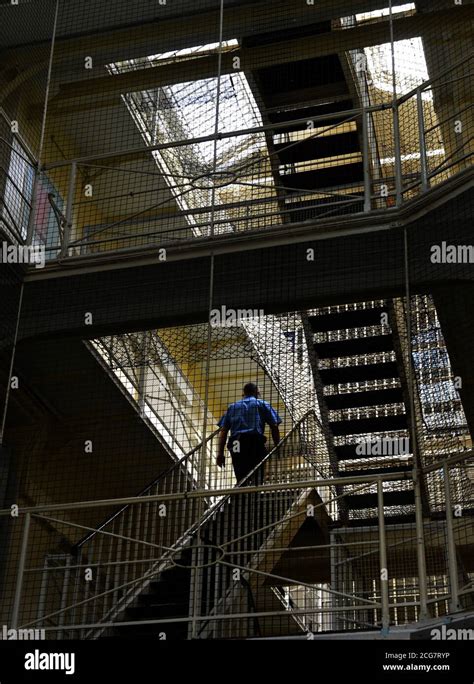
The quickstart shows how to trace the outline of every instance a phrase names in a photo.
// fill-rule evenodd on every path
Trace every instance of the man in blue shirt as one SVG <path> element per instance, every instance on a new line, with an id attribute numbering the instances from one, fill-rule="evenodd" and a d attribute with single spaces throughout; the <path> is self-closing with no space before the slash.
<path id="1" fill-rule="evenodd" d="M 279 444 L 280 436 L 278 425 L 282 422 L 277 413 L 269 403 L 259 399 L 260 393 L 257 385 L 250 382 L 243 387 L 243 398 L 229 406 L 227 412 L 220 420 L 218 424 L 221 429 L 219 436 L 217 464 L 220 468 L 225 464 L 224 449 L 229 431 L 230 436 L 227 446 L 231 455 L 235 474 L 238 482 L 248 475 L 263 459 L 267 453 L 265 446 L 266 438 L 264 434 L 265 424 L 269 424 L 274 444 Z"/>

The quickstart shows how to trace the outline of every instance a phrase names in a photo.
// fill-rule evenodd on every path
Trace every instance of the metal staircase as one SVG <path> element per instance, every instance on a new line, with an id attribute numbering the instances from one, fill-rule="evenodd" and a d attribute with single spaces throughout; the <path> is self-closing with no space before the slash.
<path id="1" fill-rule="evenodd" d="M 393 324 L 393 312 L 388 304 L 383 302 L 367 302 L 348 306 L 331 307 L 313 312 L 308 317 L 308 333 L 311 338 L 313 371 L 321 388 L 334 455 L 337 462 L 337 476 L 361 476 L 369 471 L 373 474 L 400 473 L 400 481 L 390 482 L 390 489 L 385 492 L 384 501 L 389 519 L 400 523 L 413 518 L 414 495 L 411 484 L 412 456 L 409 438 L 409 422 L 400 356 L 397 352 L 396 328 Z M 351 487 L 344 487 L 349 524 L 376 524 L 377 495 L 375 491 L 353 495 Z"/>
<path id="2" fill-rule="evenodd" d="M 273 158 L 272 169 L 280 207 L 284 213 L 284 222 L 296 222 L 321 217 L 328 213 L 363 212 L 364 165 L 362 159 L 362 136 L 361 119 L 348 113 L 358 106 L 356 91 L 350 86 L 351 79 L 343 55 L 333 54 L 254 70 L 249 78 L 264 124 L 290 124 L 278 135 L 267 134 L 268 149 Z M 244 45 L 249 47 L 288 40 L 292 34 L 291 27 L 282 31 L 269 34 L 261 34 L 244 39 Z M 331 22 L 322 22 L 305 27 L 304 35 L 313 35 L 316 42 L 318 34 L 331 31 Z M 294 34 L 301 35 L 301 27 Z"/>
<path id="3" fill-rule="evenodd" d="M 302 546 L 321 537 L 329 539 L 327 530 L 337 515 L 337 505 L 330 487 L 321 493 L 303 482 L 320 479 L 328 473 L 321 427 L 314 411 L 309 411 L 252 472 L 227 496 L 213 496 L 214 481 L 204 482 L 210 496 L 191 497 L 201 486 L 197 478 L 204 444 L 199 445 L 142 491 L 133 505 L 128 504 L 115 511 L 73 546 L 66 561 L 60 609 L 42 618 L 49 624 L 56 624 L 61 635 L 78 634 L 85 639 L 116 637 L 137 638 L 155 637 L 165 631 L 167 639 L 213 636 L 235 636 L 235 629 L 244 637 L 301 632 L 301 626 L 285 605 L 283 596 L 274 586 L 272 571 L 290 545 Z M 251 614 L 259 610 L 282 613 L 278 620 L 267 618 L 245 620 L 212 621 L 213 614 L 233 613 L 236 609 Z M 51 557 L 45 566 L 43 604 L 53 605 L 55 587 L 49 583 L 55 559 Z M 206 441 L 205 451 L 212 459 L 216 447 L 214 432 Z M 97 568 L 94 584 L 84 579 L 83 567 Z M 328 573 L 328 557 L 324 552 L 316 572 Z M 191 628 L 192 605 L 199 609 L 198 629 Z M 308 528 L 307 505 L 314 505 L 318 511 Z M 304 544 L 297 541 L 297 534 L 305 526 Z M 298 554 L 293 554 L 295 578 L 298 574 Z M 166 500 L 165 512 L 156 497 L 161 496 Z M 265 484 L 277 489 L 265 492 L 260 489 Z"/>

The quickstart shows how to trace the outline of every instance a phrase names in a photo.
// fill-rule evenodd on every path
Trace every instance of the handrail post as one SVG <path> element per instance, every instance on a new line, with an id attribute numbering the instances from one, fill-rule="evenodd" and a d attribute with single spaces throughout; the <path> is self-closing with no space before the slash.
<path id="1" fill-rule="evenodd" d="M 364 212 L 366 213 L 370 212 L 372 207 L 371 196 L 372 192 L 371 183 L 371 177 L 370 170 L 371 164 L 369 144 L 368 120 L 369 114 L 364 106 L 362 113 L 362 119 L 363 155 L 364 190 Z"/>
<path id="2" fill-rule="evenodd" d="M 389 605 L 389 594 L 388 577 L 387 556 L 386 533 L 384 512 L 383 489 L 383 478 L 378 478 L 377 483 L 378 522 L 379 534 L 379 547 L 380 569 L 380 586 L 382 613 L 382 632 L 387 633 L 389 629 L 390 620 Z"/>
<path id="3" fill-rule="evenodd" d="M 34 241 L 35 224 L 36 216 L 37 199 L 38 191 L 38 186 L 40 182 L 40 178 L 41 172 L 39 168 L 35 168 L 33 184 L 31 198 L 30 211 L 28 219 L 27 233 L 26 238 L 26 243 L 28 246 L 32 246 Z"/>
<path id="4" fill-rule="evenodd" d="M 73 207 L 75 191 L 77 171 L 77 162 L 73 161 L 71 165 L 69 180 L 68 192 L 66 208 L 66 221 L 64 227 L 62 244 L 60 253 L 62 257 L 67 256 L 68 249 L 71 235 L 73 215 Z"/>
<path id="5" fill-rule="evenodd" d="M 444 486 L 445 494 L 446 516 L 447 547 L 448 559 L 448 567 L 450 590 L 450 608 L 451 612 L 456 612 L 460 610 L 459 595 L 458 569 L 457 564 L 455 539 L 454 535 L 453 520 L 452 504 L 450 484 L 450 475 L 448 463 L 443 463 Z"/>
<path id="6" fill-rule="evenodd" d="M 400 207 L 402 203 L 402 173 L 401 150 L 400 132 L 399 113 L 399 105 L 396 101 L 393 106 L 393 126 L 394 148 L 395 170 L 396 207 Z"/>
<path id="7" fill-rule="evenodd" d="M 417 88 L 417 107 L 418 119 L 419 137 L 420 159 L 421 188 L 423 192 L 429 189 L 427 154 L 426 146 L 425 125 L 423 106 L 422 93 L 421 88 Z"/>
<path id="8" fill-rule="evenodd" d="M 412 473 L 414 488 L 415 510 L 416 543 L 417 547 L 417 565 L 419 585 L 419 592 L 420 608 L 419 619 L 423 620 L 429 617 L 428 605 L 427 580 L 425 546 L 423 516 L 421 492 L 418 468 L 414 468 Z"/>
<path id="9" fill-rule="evenodd" d="M 18 629 L 20 607 L 21 601 L 24 577 L 26 561 L 28 549 L 29 535 L 31 519 L 31 514 L 27 512 L 25 516 L 20 553 L 14 597 L 11 621 L 11 627 L 14 629 Z"/>

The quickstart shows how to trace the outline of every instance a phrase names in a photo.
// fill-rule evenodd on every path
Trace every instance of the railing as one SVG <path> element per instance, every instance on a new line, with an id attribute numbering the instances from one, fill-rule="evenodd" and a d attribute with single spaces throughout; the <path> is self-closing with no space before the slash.
<path id="1" fill-rule="evenodd" d="M 56 563 L 42 568 L 43 579 L 40 602 L 41 609 L 48 613 L 41 618 L 42 625 L 50 625 L 54 620 L 61 634 L 66 634 L 78 624 L 96 623 L 99 630 L 101 621 L 110 622 L 146 588 L 197 536 L 213 537 L 215 514 L 224 507 L 226 516 L 233 515 L 229 497 L 222 499 L 219 489 L 204 488 L 208 496 L 192 497 L 197 483 L 189 473 L 202 471 L 202 463 L 198 464 L 198 447 L 143 491 L 139 497 L 133 497 L 123 506 L 114 512 L 96 529 L 67 520 L 45 515 L 40 518 L 69 531 L 67 536 L 81 530 L 89 530 L 88 534 L 72 547 L 69 561 L 61 567 Z M 265 480 L 272 483 L 293 482 L 296 476 L 318 474 L 317 468 L 312 462 L 316 455 L 324 462 L 322 431 L 313 413 L 307 415 L 267 457 L 257 470 L 261 473 L 265 472 Z M 292 499 L 288 491 L 278 504 L 278 511 L 283 515 Z M 92 584 L 83 577 L 86 569 L 93 573 L 95 579 Z M 207 440 L 208 451 L 216 453 L 211 447 L 216 433 Z M 62 588 L 60 598 L 55 590 L 58 580 Z M 85 628 L 81 632 L 82 636 L 95 634 Z M 298 435 L 298 454 L 295 449 L 294 435 Z M 227 488 L 234 479 L 229 473 Z M 277 450 L 280 456 L 278 460 L 273 458 Z M 246 481 L 251 481 L 255 474 L 250 474 Z M 269 534 L 262 530 L 263 538 Z"/>
<path id="2" fill-rule="evenodd" d="M 318 462 L 324 451 L 322 433 L 314 414 L 308 414 L 237 488 L 196 489 L 183 465 L 172 468 L 145 495 L 115 501 L 56 505 L 21 511 L 24 523 L 11 626 L 44 628 L 49 638 L 96 638 L 105 634 L 116 635 L 119 630 L 146 630 L 155 636 L 180 625 L 188 626 L 187 635 L 202 638 L 284 635 L 308 630 L 387 629 L 393 625 L 404 625 L 471 607 L 474 569 L 469 548 L 474 540 L 472 481 L 458 474 L 472 467 L 473 453 L 452 456 L 424 469 L 424 474 L 443 478 L 447 507 L 427 519 L 417 515 L 415 522 L 393 524 L 384 508 L 384 493 L 398 474 L 367 475 L 339 478 L 321 477 Z M 368 527 L 343 526 L 337 519 L 338 503 L 337 484 L 349 484 L 361 493 L 377 485 L 378 518 Z M 41 549 L 45 547 L 45 523 L 70 538 L 74 531 L 91 532 L 68 554 L 41 559 Z M 185 612 L 180 612 L 161 596 L 153 599 L 153 582 L 160 581 L 175 567 L 186 576 L 175 581 L 185 600 Z M 90 528 L 82 521 L 101 509 L 122 503 L 122 507 L 98 528 Z M 152 601 L 142 617 L 133 615 L 146 600 Z"/>
<path id="3" fill-rule="evenodd" d="M 225 474 L 213 475 L 212 454 L 216 452 L 216 437 L 220 430 L 216 430 L 202 443 L 192 450 L 146 487 L 137 495 L 141 500 L 140 506 L 127 504 L 113 513 L 96 529 L 92 530 L 72 548 L 72 555 L 78 565 L 95 566 L 101 570 L 101 581 L 97 583 L 98 593 L 94 596 L 90 584 L 82 582 L 81 570 L 75 575 L 75 582 L 68 587 L 69 596 L 72 590 L 74 596 L 82 595 L 83 607 L 82 620 L 100 621 L 108 616 L 112 618 L 135 590 L 135 586 L 149 573 L 150 564 L 165 560 L 168 553 L 203 513 L 199 500 L 188 502 L 185 498 L 161 503 L 157 501 L 148 502 L 154 497 L 170 493 L 183 495 L 197 489 L 204 459 L 204 481 L 200 484 L 211 494 L 201 502 L 206 509 L 213 503 L 212 493 L 226 476 L 230 479 L 229 467 Z"/>
<path id="4" fill-rule="evenodd" d="M 472 166 L 474 132 L 472 126 L 472 59 L 472 54 L 393 103 L 372 105 L 306 119 L 300 119 L 184 140 L 148 140 L 147 146 L 45 165 L 42 175 L 64 182 L 65 173 L 69 175 L 66 209 L 57 213 L 63 233 L 46 245 L 51 258 L 65 258 L 166 246 L 256 231 L 270 231 L 288 223 L 323 222 L 338 216 L 359 215 L 398 207 Z M 357 133 L 361 149 L 330 157 L 328 152 L 310 161 L 294 161 L 293 152 L 315 143 L 325 146 L 333 133 Z M 215 140 L 226 146 L 219 169 L 211 173 L 204 164 L 201 173 L 196 174 L 196 161 L 206 145 Z M 323 183 L 306 181 L 312 175 L 326 178 Z M 269 135 L 278 151 L 269 151 L 266 141 Z M 455 92 L 457 99 L 446 96 L 446 91 Z M 127 107 L 137 106 L 131 96 Z M 455 109 L 452 101 L 461 103 Z M 102 219 L 98 224 L 98 208 Z"/>
<path id="5" fill-rule="evenodd" d="M 3 158 L 10 154 L 10 162 L 8 166 L 0 165 L 0 223 L 9 239 L 14 243 L 24 244 L 32 206 L 31 197 L 31 185 L 28 193 L 28 175 L 33 178 L 35 166 L 34 161 L 30 156 L 28 151 L 15 139 L 12 144 L 0 136 L 0 150 Z"/>
<path id="6" fill-rule="evenodd" d="M 29 149 L 19 136 L 15 135 L 10 141 L 0 136 L 0 152 L 2 157 L 9 158 L 8 164 L 0 165 L 0 226 L 11 243 L 21 245 L 26 244 L 44 249 L 46 259 L 52 259 L 56 253 L 55 245 L 64 240 L 64 226 L 66 222 L 63 212 L 63 201 L 51 180 L 43 170 L 39 174 L 37 169 L 38 165 Z"/>

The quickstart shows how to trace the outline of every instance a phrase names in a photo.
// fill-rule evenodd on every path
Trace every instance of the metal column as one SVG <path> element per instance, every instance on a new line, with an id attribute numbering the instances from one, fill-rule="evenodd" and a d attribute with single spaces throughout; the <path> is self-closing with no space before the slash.
<path id="1" fill-rule="evenodd" d="M 379 479 L 377 483 L 378 521 L 379 533 L 379 547 L 380 569 L 380 586 L 382 613 L 382 631 L 387 632 L 389 628 L 390 621 L 389 604 L 388 570 L 387 563 L 387 557 L 386 534 L 384 512 L 383 489 L 383 480 Z M 388 576 L 384 579 L 382 575 L 384 572 Z"/>
<path id="2" fill-rule="evenodd" d="M 450 485 L 450 476 L 448 463 L 444 462 L 443 466 L 444 484 L 446 508 L 446 524 L 447 540 L 448 568 L 451 598 L 450 601 L 450 608 L 451 612 L 456 612 L 460 610 L 459 597 L 458 566 L 457 568 L 456 548 L 454 535 L 452 503 Z"/>

